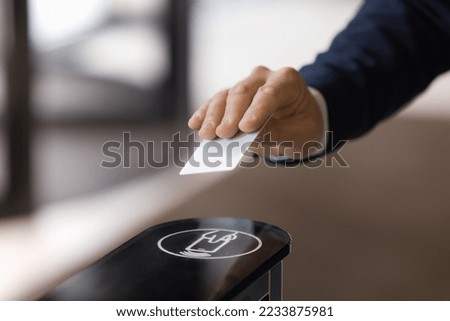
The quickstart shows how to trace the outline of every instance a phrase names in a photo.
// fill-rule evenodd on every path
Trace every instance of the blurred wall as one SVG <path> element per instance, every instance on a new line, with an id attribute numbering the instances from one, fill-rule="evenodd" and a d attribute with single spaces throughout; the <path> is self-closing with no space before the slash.
<path id="1" fill-rule="evenodd" d="M 191 66 L 190 85 L 193 108 L 218 90 L 232 85 L 237 81 L 248 75 L 255 66 L 262 65 L 275 69 L 287 66 L 298 68 L 307 63 L 312 62 L 318 52 L 326 50 L 335 34 L 344 27 L 363 1 L 357 0 L 329 1 L 325 0 L 287 0 L 283 1 L 267 0 L 233 0 L 229 1 L 211 0 L 197 0 L 193 3 L 191 15 L 191 37 L 190 50 Z"/>

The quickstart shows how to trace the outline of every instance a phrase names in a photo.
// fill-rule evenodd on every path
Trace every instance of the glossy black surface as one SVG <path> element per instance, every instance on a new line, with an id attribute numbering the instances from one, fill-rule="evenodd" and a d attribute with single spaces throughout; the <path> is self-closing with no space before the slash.
<path id="1" fill-rule="evenodd" d="M 100 260 L 63 283 L 45 297 L 44 300 L 228 300 L 233 298 L 272 268 L 290 252 L 291 237 L 284 231 L 274 226 L 245 219 L 223 218 L 203 218 L 169 222 L 150 228 L 124 244 Z"/>

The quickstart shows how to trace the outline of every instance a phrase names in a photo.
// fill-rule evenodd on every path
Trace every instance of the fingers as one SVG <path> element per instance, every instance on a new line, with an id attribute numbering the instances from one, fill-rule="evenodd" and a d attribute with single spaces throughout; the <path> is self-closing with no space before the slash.
<path id="1" fill-rule="evenodd" d="M 223 90 L 215 95 L 209 103 L 199 133 L 200 137 L 204 139 L 213 139 L 217 136 L 216 131 L 217 126 L 221 123 L 225 110 L 226 103 L 226 99 L 228 94 L 228 90 Z"/>
<path id="2" fill-rule="evenodd" d="M 248 85 L 244 83 L 239 83 L 239 84 L 230 89 L 227 97 L 226 104 L 225 112 L 220 124 L 217 128 L 216 132 L 219 137 L 229 138 L 234 136 L 239 129 L 238 124 L 252 100 L 252 98 L 255 93 L 257 89 L 255 86 Z"/>
<path id="3" fill-rule="evenodd" d="M 302 79 L 296 70 L 292 68 L 284 68 L 275 72 L 270 70 L 265 67 L 256 67 L 249 76 L 230 89 L 219 92 L 213 98 L 202 105 L 194 114 L 189 121 L 189 127 L 195 130 L 199 130 L 200 137 L 207 139 L 212 139 L 217 136 L 225 138 L 229 138 L 233 136 L 240 130 L 247 132 L 254 131 L 261 127 L 272 114 L 288 116 L 291 112 L 288 107 L 292 105 L 299 98 L 306 87 Z"/>
<path id="4" fill-rule="evenodd" d="M 277 71 L 272 71 L 263 67 L 258 67 L 246 78 L 228 90 L 220 91 L 209 101 L 205 103 L 197 110 L 189 121 L 189 125 L 193 130 L 198 130 L 201 137 L 207 139 L 212 139 L 216 137 L 230 138 L 236 134 L 238 130 L 249 132 L 257 130 L 265 123 L 267 119 L 273 116 L 264 128 L 262 133 L 271 133 L 270 141 L 260 140 L 260 145 L 256 147 L 256 152 L 263 152 L 267 155 L 282 155 L 292 159 L 301 158 L 304 153 L 308 153 L 309 149 L 304 147 L 306 143 L 315 140 L 320 144 L 323 136 L 323 121 L 321 112 L 316 100 L 311 95 L 303 79 L 294 68 L 284 68 Z"/>
<path id="5" fill-rule="evenodd" d="M 262 126 L 265 122 L 274 112 L 283 113 L 280 109 L 282 109 L 289 106 L 299 98 L 302 91 L 302 82 L 301 78 L 296 70 L 291 68 L 283 68 L 276 72 L 272 73 L 264 85 L 259 88 L 251 104 L 248 108 L 239 124 L 239 128 L 243 131 L 248 132 L 256 130 Z M 285 114 L 290 113 L 289 109 L 284 111 Z"/>
<path id="6" fill-rule="evenodd" d="M 188 124 L 191 129 L 198 130 L 201 138 L 206 139 L 212 139 L 217 136 L 227 138 L 234 136 L 239 130 L 238 124 L 247 109 L 251 103 L 259 87 L 264 84 L 268 74 L 271 72 L 268 68 L 260 66 L 255 68 L 249 76 L 230 89 L 218 93 L 210 100 L 204 103 L 194 114 L 190 119 Z"/>
<path id="7" fill-rule="evenodd" d="M 205 117 L 207 109 L 209 105 L 211 100 L 208 100 L 200 106 L 198 110 L 194 113 L 190 119 L 189 118 L 188 125 L 189 127 L 194 130 L 199 130 L 201 127 Z"/>
<path id="8" fill-rule="evenodd" d="M 233 137 L 239 130 L 238 125 L 243 116 L 250 105 L 259 87 L 264 83 L 265 79 L 261 73 L 253 73 L 249 77 L 230 89 L 228 93 L 225 112 L 220 125 L 217 128 L 216 132 L 218 136 L 225 138 Z"/>
<path id="9" fill-rule="evenodd" d="M 245 132 L 250 132 L 255 130 L 262 126 L 264 123 L 276 109 L 278 106 L 278 96 L 277 92 L 280 90 L 271 84 L 267 84 L 261 87 L 260 87 L 251 104 L 246 111 L 238 125 L 240 129 Z"/>

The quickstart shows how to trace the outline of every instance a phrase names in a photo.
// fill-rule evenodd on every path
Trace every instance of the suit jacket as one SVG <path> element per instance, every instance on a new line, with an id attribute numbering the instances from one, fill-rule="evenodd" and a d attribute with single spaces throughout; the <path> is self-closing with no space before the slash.
<path id="1" fill-rule="evenodd" d="M 369 0 L 364 3 L 359 12 L 349 24 L 333 41 L 328 51 L 318 55 L 314 63 L 304 67 L 300 70 L 308 85 L 317 89 L 322 93 L 327 103 L 329 116 L 329 127 L 333 134 L 333 141 L 350 139 L 361 135 L 373 127 L 377 122 L 391 114 L 425 89 L 436 76 L 450 69 L 450 0 Z"/>

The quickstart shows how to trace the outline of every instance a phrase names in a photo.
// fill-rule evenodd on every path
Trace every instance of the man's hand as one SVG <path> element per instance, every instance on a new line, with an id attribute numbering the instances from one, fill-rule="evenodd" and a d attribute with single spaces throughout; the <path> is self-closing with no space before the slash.
<path id="1" fill-rule="evenodd" d="M 188 124 L 191 129 L 198 130 L 201 138 L 206 139 L 212 139 L 216 137 L 231 138 L 240 130 L 244 132 L 251 132 L 260 128 L 272 114 L 272 117 L 263 130 L 261 138 L 267 133 L 271 133 L 271 141 L 277 142 L 277 148 L 269 150 L 271 154 L 283 155 L 293 158 L 304 157 L 293 153 L 301 152 L 305 156 L 308 141 L 321 141 L 324 130 L 322 116 L 316 101 L 312 96 L 300 74 L 294 68 L 285 68 L 275 71 L 260 66 L 255 68 L 248 77 L 229 89 L 220 91 L 207 101 L 193 114 Z"/>

